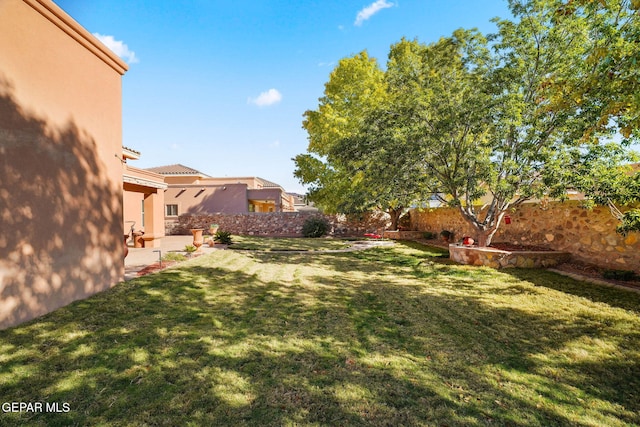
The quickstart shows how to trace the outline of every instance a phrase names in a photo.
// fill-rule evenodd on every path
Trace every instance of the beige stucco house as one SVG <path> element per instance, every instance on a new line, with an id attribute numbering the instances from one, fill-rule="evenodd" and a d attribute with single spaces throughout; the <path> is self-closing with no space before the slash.
<path id="1" fill-rule="evenodd" d="M 122 160 L 122 141 L 121 78 L 127 70 L 126 64 L 50 0 L 1 0 L 0 8 L 0 329 L 21 323 L 74 301 L 104 290 L 119 282 L 124 276 L 123 247 L 123 173 L 133 174 Z"/>
<path id="2" fill-rule="evenodd" d="M 168 187 L 165 196 L 165 219 L 170 220 L 184 213 L 227 213 L 231 214 L 253 212 L 295 212 L 294 197 L 277 184 L 259 177 L 230 177 L 218 178 L 210 176 L 192 168 L 179 164 L 175 164 L 147 169 L 149 171 L 163 176 Z"/>
<path id="3" fill-rule="evenodd" d="M 129 235 L 128 243 L 135 244 L 131 230 L 144 233 L 139 238 L 145 247 L 160 247 L 160 238 L 165 235 L 164 228 L 165 192 L 168 187 L 162 175 L 146 170 L 137 168 L 130 165 L 130 161 L 139 159 L 141 153 L 124 146 L 122 150 L 123 168 L 123 224 L 125 232 Z"/>

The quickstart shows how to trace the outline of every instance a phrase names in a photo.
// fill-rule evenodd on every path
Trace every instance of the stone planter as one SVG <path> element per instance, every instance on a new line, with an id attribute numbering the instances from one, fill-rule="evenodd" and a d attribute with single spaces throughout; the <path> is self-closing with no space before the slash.
<path id="1" fill-rule="evenodd" d="M 190 231 L 192 232 L 193 236 L 193 246 L 194 246 L 199 250 L 201 249 L 200 248 L 203 244 L 203 233 L 204 229 L 200 228 L 198 229 L 191 229 Z"/>
<path id="2" fill-rule="evenodd" d="M 462 264 L 480 266 L 488 266 L 494 268 L 546 268 L 555 266 L 570 259 L 570 254 L 566 252 L 552 251 L 508 251 L 487 247 L 473 247 L 454 244 L 449 244 L 450 259 Z"/>

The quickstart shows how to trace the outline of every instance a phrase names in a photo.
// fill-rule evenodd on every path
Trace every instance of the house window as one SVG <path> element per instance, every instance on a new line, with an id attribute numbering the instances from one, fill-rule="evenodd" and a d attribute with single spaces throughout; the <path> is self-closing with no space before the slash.
<path id="1" fill-rule="evenodd" d="M 254 204 L 249 204 L 249 212 L 254 212 L 256 211 L 255 206 Z"/>
<path id="2" fill-rule="evenodd" d="M 166 207 L 166 216 L 178 216 L 178 205 L 176 204 L 167 204 Z"/>
<path id="3" fill-rule="evenodd" d="M 145 223 L 145 205 L 144 200 L 142 200 L 141 207 L 141 225 L 144 229 Z"/>

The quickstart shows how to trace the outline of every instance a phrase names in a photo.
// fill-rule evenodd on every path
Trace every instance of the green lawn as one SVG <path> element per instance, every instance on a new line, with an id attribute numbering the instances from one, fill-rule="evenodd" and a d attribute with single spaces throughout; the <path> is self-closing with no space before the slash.
<path id="1" fill-rule="evenodd" d="M 358 252 L 333 254 L 283 254 L 243 251 L 217 251 L 156 274 L 138 278 L 93 298 L 79 302 L 23 326 L 0 332 L 0 395 L 2 402 L 56 402 L 69 404 L 69 412 L 60 414 L 0 413 L 0 425 L 240 426 L 244 425 L 385 426 L 550 426 L 559 425 L 604 426 L 640 425 L 640 294 L 578 282 L 548 272 L 520 270 L 502 271 L 453 265 L 435 257 L 439 251 L 414 244 Z"/>
<path id="2" fill-rule="evenodd" d="M 270 238 L 250 236 L 233 236 L 233 243 L 230 247 L 231 249 L 242 250 L 275 251 L 315 251 L 344 249 L 349 247 L 354 242 L 341 239 L 325 238 Z"/>

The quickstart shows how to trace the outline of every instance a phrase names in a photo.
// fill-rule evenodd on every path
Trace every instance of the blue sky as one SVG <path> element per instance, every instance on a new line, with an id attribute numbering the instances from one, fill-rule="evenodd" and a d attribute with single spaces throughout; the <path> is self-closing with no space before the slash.
<path id="1" fill-rule="evenodd" d="M 339 60 L 364 50 L 384 64 L 391 44 L 404 37 L 430 43 L 458 28 L 478 28 L 485 33 L 496 30 L 490 18 L 510 16 L 505 0 L 306 0 L 294 1 L 272 0 L 257 1 L 177 0 L 53 0 L 90 32 L 96 34 L 130 65 L 123 79 L 123 144 L 142 153 L 141 159 L 132 164 L 142 168 L 181 163 L 213 176 L 258 176 L 278 183 L 289 191 L 304 192 L 304 188 L 293 176 L 294 164 L 291 158 L 306 151 L 307 135 L 302 126 L 302 113 L 317 106 L 329 74 Z"/>

